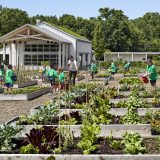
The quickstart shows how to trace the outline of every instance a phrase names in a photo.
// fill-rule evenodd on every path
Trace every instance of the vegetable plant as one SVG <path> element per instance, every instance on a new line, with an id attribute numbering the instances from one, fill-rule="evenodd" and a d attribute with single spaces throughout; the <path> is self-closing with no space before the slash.
<path id="1" fill-rule="evenodd" d="M 99 126 L 94 123 L 93 124 L 88 121 L 89 120 L 84 120 L 84 125 L 81 130 L 81 139 L 79 143 L 77 145 L 79 149 L 80 147 L 83 151 L 83 154 L 90 154 L 90 153 L 98 148 L 98 145 L 96 143 L 98 139 L 97 137 L 100 133 L 101 131 Z"/>
<path id="2" fill-rule="evenodd" d="M 7 153 L 11 151 L 16 145 L 12 143 L 12 138 L 22 130 L 22 128 L 18 128 L 14 126 L 6 125 L 1 125 L 0 128 L 0 152 Z"/>
<path id="3" fill-rule="evenodd" d="M 27 138 L 27 140 L 29 144 L 26 146 L 21 147 L 20 152 L 24 154 L 30 153 L 35 153 L 42 154 L 53 153 L 54 149 L 59 147 L 59 135 L 56 127 L 48 126 L 44 126 L 41 128 L 36 128 L 38 129 L 33 128 L 30 132 L 29 134 L 26 134 Z"/>
<path id="4" fill-rule="evenodd" d="M 123 135 L 123 139 L 124 138 L 121 143 L 124 145 L 124 152 L 127 154 L 134 154 L 145 153 L 146 151 L 146 149 L 143 145 L 143 139 L 140 135 L 140 134 L 132 132 L 131 133 L 127 132 Z"/>

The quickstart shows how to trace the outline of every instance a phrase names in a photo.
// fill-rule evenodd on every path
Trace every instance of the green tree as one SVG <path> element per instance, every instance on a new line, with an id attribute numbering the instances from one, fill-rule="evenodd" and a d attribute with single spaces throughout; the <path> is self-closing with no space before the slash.
<path id="1" fill-rule="evenodd" d="M 59 18 L 59 25 L 64 27 L 68 29 L 72 29 L 70 30 L 75 31 L 76 27 L 75 28 L 76 24 L 76 19 L 73 15 L 65 14 L 60 17 Z"/>
<path id="2" fill-rule="evenodd" d="M 32 24 L 36 24 L 36 20 L 39 19 L 41 20 L 39 21 L 44 21 L 49 23 L 58 25 L 58 18 L 55 16 L 47 16 L 41 15 L 37 15 L 30 18 L 30 23 Z"/>
<path id="3" fill-rule="evenodd" d="M 112 9 L 106 8 L 99 8 L 100 16 L 98 16 L 104 20 L 105 28 L 105 39 L 106 49 L 108 49 L 112 51 L 129 51 L 130 47 L 129 41 L 131 37 L 131 33 L 128 24 L 128 17 L 123 14 L 123 11 L 119 10 Z"/>
<path id="4" fill-rule="evenodd" d="M 25 24 L 30 22 L 30 20 L 27 13 L 24 11 L 17 9 L 1 8 L 0 21 L 0 36 L 1 36 L 8 33 L 9 32 L 10 32 L 19 27 L 20 27 Z"/>
<path id="5" fill-rule="evenodd" d="M 93 47 L 96 54 L 96 58 L 100 60 L 102 60 L 104 55 L 103 56 L 105 49 L 105 36 L 104 32 L 103 23 L 101 20 L 98 20 L 94 31 L 93 42 Z"/>

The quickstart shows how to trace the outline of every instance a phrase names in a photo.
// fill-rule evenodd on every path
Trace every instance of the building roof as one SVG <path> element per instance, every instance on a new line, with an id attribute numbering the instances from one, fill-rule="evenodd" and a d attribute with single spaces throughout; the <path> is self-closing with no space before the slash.
<path id="1" fill-rule="evenodd" d="M 64 38 L 63 38 L 60 36 L 46 29 L 42 28 L 32 25 L 30 25 L 38 31 L 41 32 L 46 35 L 55 39 L 61 42 L 68 43 L 72 43 L 70 41 Z"/>
<path id="2" fill-rule="evenodd" d="M 60 31 L 74 38 L 82 41 L 91 42 L 91 41 L 87 39 L 87 38 L 76 33 L 68 29 L 61 26 L 60 26 L 53 24 L 45 22 L 41 22 L 40 24 L 43 24 L 48 25 L 55 29 Z"/>
<path id="3" fill-rule="evenodd" d="M 0 42 L 6 41 L 7 39 L 24 30 L 27 28 L 30 28 L 37 31 L 38 32 L 42 33 L 43 34 L 51 39 L 55 39 L 60 42 L 65 43 L 71 43 L 70 41 L 64 38 L 63 38 L 60 36 L 46 29 L 35 26 L 30 24 L 25 24 L 27 25 L 24 25 L 12 31 L 7 34 L 2 36 L 1 38 L 0 36 Z"/>

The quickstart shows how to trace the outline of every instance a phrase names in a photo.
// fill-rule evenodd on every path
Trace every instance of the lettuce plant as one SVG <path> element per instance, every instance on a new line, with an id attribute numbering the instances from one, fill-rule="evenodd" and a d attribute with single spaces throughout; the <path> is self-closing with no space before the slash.
<path id="1" fill-rule="evenodd" d="M 140 135 L 140 134 L 132 132 L 130 133 L 126 132 L 123 136 L 124 140 L 123 139 L 121 143 L 124 145 L 124 152 L 127 154 L 134 154 L 145 153 L 146 151 L 146 149 L 143 145 L 143 139 Z"/>
<path id="2" fill-rule="evenodd" d="M 96 144 L 98 138 L 96 137 L 100 134 L 101 130 L 99 126 L 94 123 L 92 125 L 89 121 L 85 120 L 84 121 L 84 125 L 81 130 L 81 140 L 77 145 L 79 149 L 80 147 L 83 151 L 83 154 L 90 154 L 90 153 L 98 148 L 98 144 L 97 146 Z"/>
<path id="3" fill-rule="evenodd" d="M 15 146 L 15 144 L 13 144 L 11 140 L 12 140 L 12 138 L 22 130 L 22 128 L 18 128 L 14 126 L 6 125 L 1 125 L 0 128 L 0 152 L 6 153 L 11 151 Z"/>
<path id="4" fill-rule="evenodd" d="M 44 126 L 41 128 L 37 129 L 33 128 L 30 132 L 29 134 L 26 134 L 27 138 L 27 140 L 29 143 L 28 145 L 23 147 L 20 149 L 21 153 L 25 154 L 28 153 L 34 153 L 43 154 L 52 153 L 54 149 L 59 147 L 59 135 L 56 127 L 48 126 Z"/>

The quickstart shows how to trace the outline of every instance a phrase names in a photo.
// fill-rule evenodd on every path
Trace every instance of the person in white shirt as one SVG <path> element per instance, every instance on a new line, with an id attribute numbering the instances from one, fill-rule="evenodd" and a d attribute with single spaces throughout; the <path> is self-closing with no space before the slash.
<path id="1" fill-rule="evenodd" d="M 73 56 L 70 56 L 70 58 L 68 62 L 69 78 L 70 83 L 73 75 L 73 85 L 75 85 L 75 81 L 78 69 L 76 59 L 75 61 Z"/>

